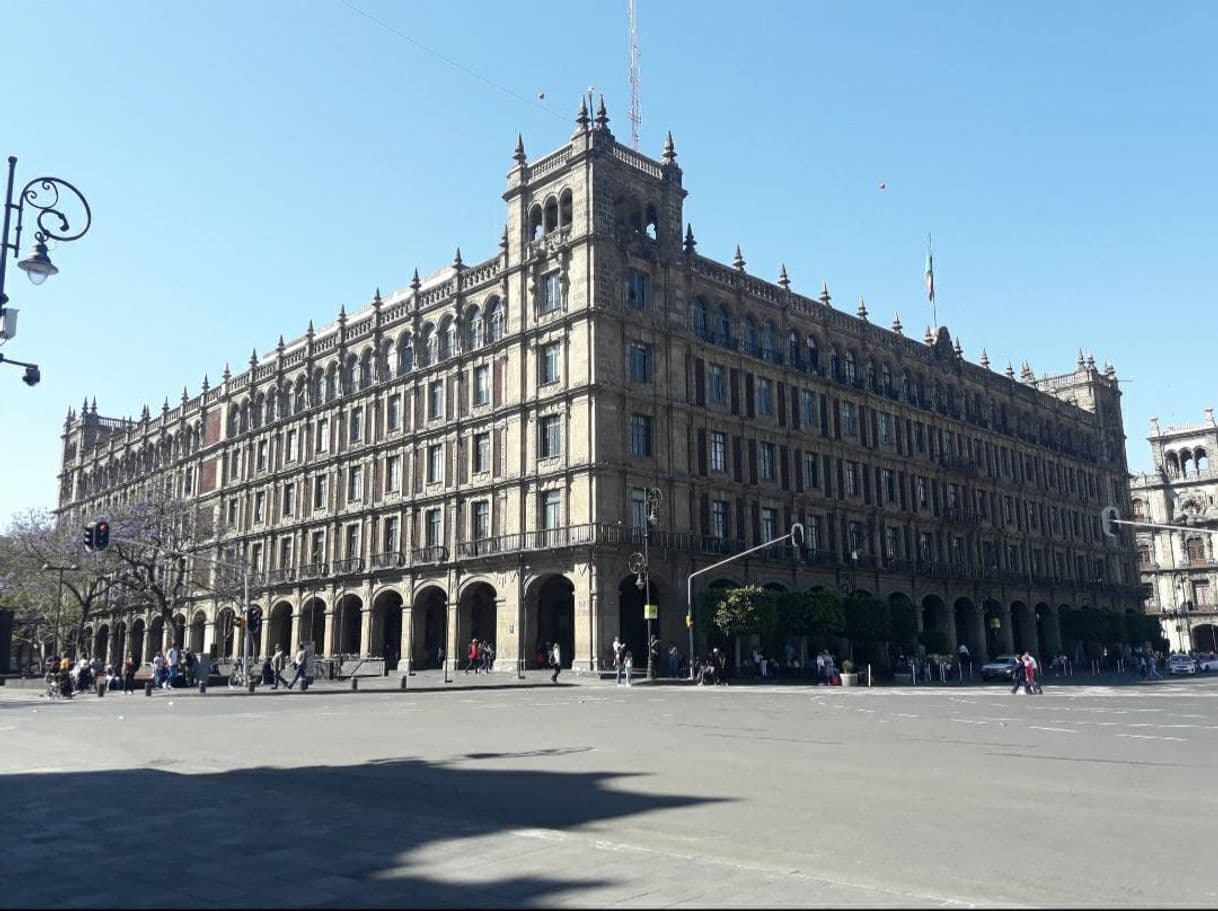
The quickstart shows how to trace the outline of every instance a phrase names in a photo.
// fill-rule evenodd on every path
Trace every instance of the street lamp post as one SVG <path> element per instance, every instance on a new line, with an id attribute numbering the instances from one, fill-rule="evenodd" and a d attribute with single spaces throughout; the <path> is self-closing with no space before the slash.
<path id="1" fill-rule="evenodd" d="M 54 632 L 55 649 L 58 653 L 60 646 L 61 620 L 63 597 L 64 571 L 75 571 L 80 568 L 74 564 L 66 566 L 54 566 L 45 562 L 40 569 L 45 572 L 52 571 L 58 572 L 57 608 Z"/>
<path id="2" fill-rule="evenodd" d="M 16 264 L 36 287 L 59 271 L 48 255 L 47 240 L 69 242 L 81 238 L 91 226 L 91 211 L 86 199 L 75 186 L 59 178 L 48 176 L 37 177 L 27 182 L 14 197 L 16 156 L 9 156 L 0 250 L 0 345 L 16 336 L 16 309 L 6 309 L 9 298 L 5 291 L 5 277 L 9 253 L 15 258 L 19 255 L 20 239 L 26 208 L 36 211 L 33 249 L 30 255 Z M 41 379 L 38 365 L 1 358 L 25 368 L 24 381 L 32 387 Z M 70 220 L 65 209 L 72 211 L 75 219 L 75 210 L 81 210 L 80 221 Z M 15 230 L 10 241 L 10 227 Z"/>
<path id="3" fill-rule="evenodd" d="M 630 571 L 636 573 L 636 586 L 643 593 L 645 618 L 647 625 L 647 663 L 646 676 L 648 680 L 655 680 L 656 672 L 652 646 L 653 634 L 653 624 L 658 611 L 651 598 L 649 562 L 649 536 L 651 528 L 657 524 L 657 510 L 663 498 L 662 491 L 658 488 L 649 488 L 646 494 L 646 512 L 643 527 L 643 552 L 632 554 L 629 564 Z"/>

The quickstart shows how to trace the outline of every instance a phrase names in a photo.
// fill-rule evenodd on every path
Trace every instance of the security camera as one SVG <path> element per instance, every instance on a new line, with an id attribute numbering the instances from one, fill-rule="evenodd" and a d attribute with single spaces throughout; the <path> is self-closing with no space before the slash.
<path id="1" fill-rule="evenodd" d="M 31 387 L 36 386 L 40 381 L 41 377 L 39 368 L 35 365 L 30 365 L 25 368 L 23 379 L 24 383 Z"/>

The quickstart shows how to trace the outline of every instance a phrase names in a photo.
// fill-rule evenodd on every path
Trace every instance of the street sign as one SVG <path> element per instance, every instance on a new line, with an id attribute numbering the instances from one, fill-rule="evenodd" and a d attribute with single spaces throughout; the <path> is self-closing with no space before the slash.
<path id="1" fill-rule="evenodd" d="M 659 608 L 658 604 L 644 604 L 644 619 L 649 620 L 657 620 L 659 615 Z"/>

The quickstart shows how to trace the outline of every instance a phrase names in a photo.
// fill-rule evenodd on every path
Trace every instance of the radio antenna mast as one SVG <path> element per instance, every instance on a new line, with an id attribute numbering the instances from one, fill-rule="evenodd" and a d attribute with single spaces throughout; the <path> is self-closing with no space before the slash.
<path id="1" fill-rule="evenodd" d="M 631 100 L 629 118 L 631 125 L 632 147 L 636 152 L 639 148 L 639 127 L 642 121 L 640 110 L 639 87 L 640 82 L 639 71 L 639 50 L 637 24 L 637 0 L 628 0 L 629 31 L 630 43 L 630 71 L 629 75 L 631 92 Z"/>

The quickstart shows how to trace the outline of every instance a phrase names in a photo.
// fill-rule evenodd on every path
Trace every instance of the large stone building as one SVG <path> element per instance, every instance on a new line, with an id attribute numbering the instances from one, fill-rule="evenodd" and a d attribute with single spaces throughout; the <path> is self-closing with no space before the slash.
<path id="1" fill-rule="evenodd" d="M 1147 613 L 1160 615 L 1163 634 L 1174 650 L 1218 651 L 1218 609 L 1214 594 L 1218 589 L 1218 535 L 1203 531 L 1218 532 L 1218 472 L 1211 467 L 1211 459 L 1218 451 L 1218 429 L 1212 408 L 1208 408 L 1202 423 L 1162 429 L 1157 418 L 1152 419 L 1150 442 L 1154 467 L 1151 473 L 1134 475 L 1130 488 L 1135 520 L 1183 527 L 1197 531 L 1137 529 L 1137 560 L 1144 588 Z"/>
<path id="2" fill-rule="evenodd" d="M 312 640 L 320 652 L 431 661 L 440 645 L 490 637 L 507 668 L 541 641 L 559 641 L 565 661 L 583 669 L 605 661 L 619 631 L 643 655 L 642 599 L 626 563 L 639 544 L 648 488 L 664 494 L 649 552 L 661 638 L 685 644 L 685 575 L 804 522 L 807 546 L 764 553 L 699 581 L 805 587 L 847 584 L 884 598 L 904 593 L 918 605 L 919 624 L 970 644 L 975 655 L 1018 647 L 1056 649 L 1062 606 L 1138 607 L 1132 547 L 1109 542 L 1098 531 L 1099 508 L 1128 499 L 1119 385 L 1114 370 L 1086 362 L 1059 376 L 991 372 L 987 357 L 972 365 L 944 327 L 916 339 L 873 324 L 861 300 L 855 316 L 834 308 L 827 287 L 814 299 L 793 291 L 784 268 L 774 284 L 750 274 L 738 249 L 730 266 L 700 255 L 683 220 L 684 180 L 670 136 L 658 161 L 615 141 L 602 105 L 592 119 L 582 104 L 574 134 L 559 150 L 530 163 L 519 140 L 507 178 L 505 231 L 497 255 L 472 265 L 462 259 L 337 321 L 250 359 L 247 369 L 136 422 L 100 417 L 95 405 L 67 419 L 60 479 L 60 513 L 77 518 L 166 483 L 215 517 L 206 552 L 249 560 L 272 643 Z M 150 653 L 173 635 L 196 649 L 231 650 L 231 606 L 198 594 L 166 630 L 158 617 L 113 618 L 92 635 Z"/>

